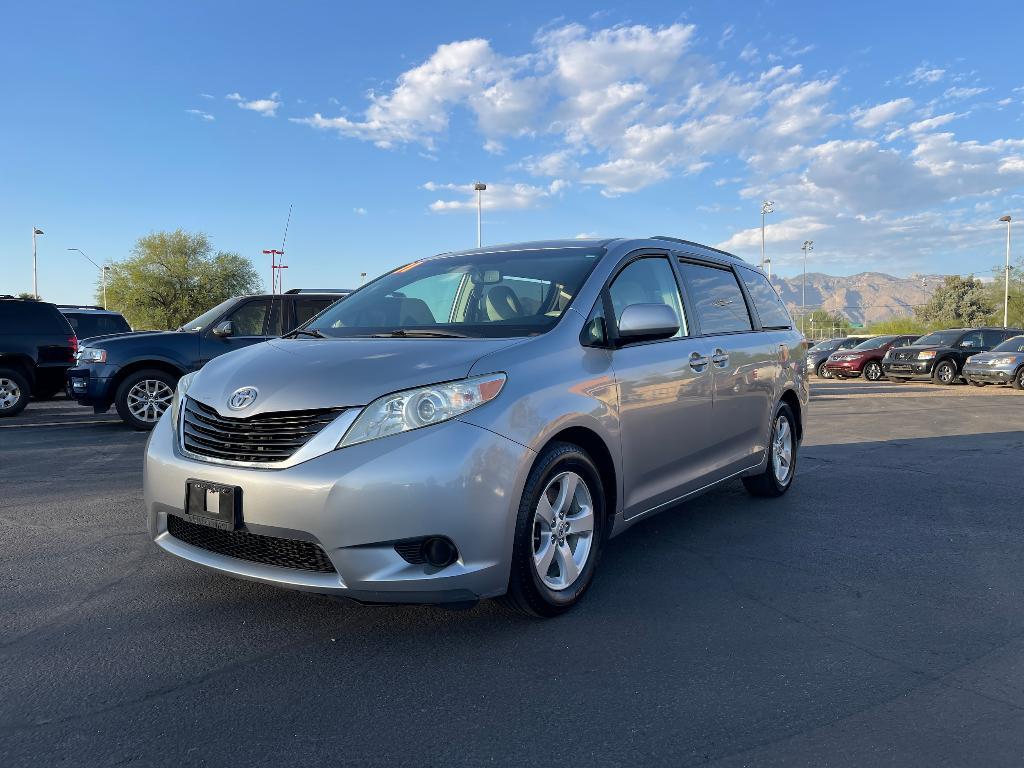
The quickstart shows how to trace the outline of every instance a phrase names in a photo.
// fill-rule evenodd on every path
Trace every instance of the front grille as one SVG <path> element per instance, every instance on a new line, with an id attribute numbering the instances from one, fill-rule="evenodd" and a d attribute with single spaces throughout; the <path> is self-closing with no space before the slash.
<path id="1" fill-rule="evenodd" d="M 911 360 L 916 358 L 917 354 L 916 352 L 893 352 L 892 358 L 898 360 Z"/>
<path id="2" fill-rule="evenodd" d="M 182 439 L 184 449 L 194 454 L 225 460 L 247 462 L 278 462 L 287 459 L 342 412 L 343 408 L 324 409 L 270 413 L 243 418 L 222 417 L 215 409 L 186 396 L 182 415 Z"/>
<path id="3" fill-rule="evenodd" d="M 173 515 L 168 515 L 168 532 L 174 537 L 190 545 L 212 552 L 243 560 L 272 566 L 324 573 L 336 573 L 335 569 L 323 549 L 318 545 L 311 542 L 258 535 L 243 531 L 228 531 L 193 523 Z"/>

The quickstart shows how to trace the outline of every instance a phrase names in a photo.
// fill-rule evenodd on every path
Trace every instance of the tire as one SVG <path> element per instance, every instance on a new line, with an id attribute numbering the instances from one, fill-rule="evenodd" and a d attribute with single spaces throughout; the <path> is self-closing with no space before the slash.
<path id="1" fill-rule="evenodd" d="M 821 362 L 818 366 L 816 370 L 816 374 L 819 378 L 828 379 L 832 379 L 833 375 L 829 372 L 825 366 L 825 362 Z"/>
<path id="2" fill-rule="evenodd" d="M 864 365 L 863 370 L 863 376 L 865 380 L 873 382 L 880 381 L 884 376 L 884 372 L 881 366 L 877 361 L 871 360 Z"/>
<path id="3" fill-rule="evenodd" d="M 526 482 L 518 512 L 508 590 L 501 600 L 510 607 L 531 616 L 552 617 L 565 612 L 578 602 L 592 582 L 607 532 L 606 501 L 598 470 L 589 455 L 579 447 L 568 443 L 554 443 L 545 450 L 536 461 Z M 583 534 L 574 536 L 570 529 L 562 537 L 558 535 L 566 524 L 572 526 L 572 520 Z M 552 526 L 545 521 L 544 508 L 557 526 Z M 571 497 L 565 498 L 571 487 L 576 489 Z M 589 498 L 589 520 L 585 510 Z M 588 523 L 590 527 L 589 535 L 585 533 Z"/>
<path id="4" fill-rule="evenodd" d="M 1011 384 L 1012 387 L 1019 390 L 1024 390 L 1024 366 L 1023 366 L 1017 370 Z"/>
<path id="5" fill-rule="evenodd" d="M 948 386 L 955 383 L 958 375 L 956 365 L 951 359 L 946 359 L 938 362 L 935 366 L 932 373 L 932 378 L 934 383 L 940 384 Z"/>
<path id="6" fill-rule="evenodd" d="M 177 380 L 173 375 L 159 369 L 144 369 L 131 374 L 122 381 L 116 392 L 114 401 L 118 413 L 124 422 L 134 429 L 141 431 L 150 431 L 165 410 L 170 407 Z"/>
<path id="7" fill-rule="evenodd" d="M 20 371 L 9 368 L 0 368 L 0 418 L 14 416 L 22 412 L 28 404 L 31 394 L 30 386 L 26 378 Z"/>
<path id="8" fill-rule="evenodd" d="M 796 438 L 796 421 L 791 409 L 786 403 L 779 403 L 772 421 L 772 427 L 765 470 L 761 474 L 742 478 L 745 488 L 751 495 L 759 497 L 780 497 L 788 491 L 795 476 L 797 463 L 798 445 Z M 784 446 L 782 441 L 788 441 L 788 457 Z"/>

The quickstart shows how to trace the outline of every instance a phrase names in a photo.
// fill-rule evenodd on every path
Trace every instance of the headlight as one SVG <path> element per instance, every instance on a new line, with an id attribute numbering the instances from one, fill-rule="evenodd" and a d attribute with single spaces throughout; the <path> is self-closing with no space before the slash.
<path id="1" fill-rule="evenodd" d="M 999 357 L 989 360 L 989 364 L 994 366 L 999 365 L 1012 365 L 1016 360 L 1016 358 L 1011 356 L 1004 357 Z"/>
<path id="2" fill-rule="evenodd" d="M 927 359 L 933 359 L 936 355 L 936 351 L 931 350 L 929 351 L 922 351 L 918 353 L 917 357 L 922 360 Z"/>
<path id="3" fill-rule="evenodd" d="M 506 374 L 500 373 L 392 393 L 376 400 L 366 407 L 348 430 L 336 447 L 340 448 L 446 421 L 469 411 L 495 398 L 501 390 L 506 380 Z"/>
<path id="4" fill-rule="evenodd" d="M 194 380 L 199 371 L 195 371 L 187 374 L 179 379 L 177 386 L 172 399 L 171 413 L 172 423 L 177 425 L 180 408 L 180 404 Z"/>
<path id="5" fill-rule="evenodd" d="M 86 363 L 105 363 L 107 359 L 107 351 L 103 349 L 89 347 L 85 347 L 80 349 L 77 355 L 77 361 L 79 364 Z"/>

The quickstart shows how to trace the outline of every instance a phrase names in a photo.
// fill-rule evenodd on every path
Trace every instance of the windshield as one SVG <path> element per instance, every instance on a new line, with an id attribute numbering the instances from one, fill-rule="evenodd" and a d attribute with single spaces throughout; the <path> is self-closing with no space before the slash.
<path id="1" fill-rule="evenodd" d="M 1024 353 L 1024 336 L 1016 336 L 1007 340 L 992 349 L 993 352 L 1001 352 Z"/>
<path id="2" fill-rule="evenodd" d="M 536 335 L 550 330 L 561 317 L 604 251 L 590 246 L 441 256 L 408 264 L 381 277 L 312 319 L 302 330 L 333 337 L 371 336 L 375 335 L 507 337 Z"/>
<path id="3" fill-rule="evenodd" d="M 962 335 L 962 331 L 941 331 L 928 334 L 915 341 L 914 346 L 950 346 L 956 342 L 958 338 Z"/>
<path id="4" fill-rule="evenodd" d="M 818 343 L 812 348 L 814 352 L 825 352 L 835 350 L 840 344 L 841 340 L 827 340 Z"/>
<path id="5" fill-rule="evenodd" d="M 234 297 L 219 304 L 192 320 L 182 325 L 178 330 L 189 331 L 201 331 L 208 325 L 221 315 L 235 301 Z"/>
<path id="6" fill-rule="evenodd" d="M 860 350 L 866 350 L 877 349 L 895 340 L 896 336 L 881 336 L 864 341 L 854 347 L 853 349 Z"/>

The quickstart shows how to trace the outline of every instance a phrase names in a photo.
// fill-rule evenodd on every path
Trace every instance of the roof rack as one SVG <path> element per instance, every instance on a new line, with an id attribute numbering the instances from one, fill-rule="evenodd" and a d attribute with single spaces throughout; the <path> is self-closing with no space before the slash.
<path id="1" fill-rule="evenodd" d="M 663 240 L 691 246 L 721 254 L 735 260 L 743 261 L 734 254 L 728 252 L 711 246 L 675 237 L 662 235 L 654 235 L 649 239 Z"/>
<path id="2" fill-rule="evenodd" d="M 310 289 L 309 288 L 293 288 L 284 292 L 288 294 L 292 295 L 297 294 L 305 294 L 309 293 L 314 294 L 318 293 L 323 294 L 352 293 L 354 289 L 344 288 Z"/>
<path id="3" fill-rule="evenodd" d="M 84 309 L 93 310 L 108 311 L 105 307 L 94 305 L 66 304 L 57 304 L 58 309 Z"/>

